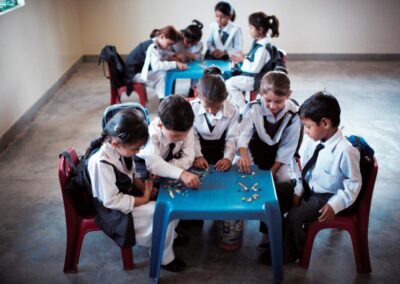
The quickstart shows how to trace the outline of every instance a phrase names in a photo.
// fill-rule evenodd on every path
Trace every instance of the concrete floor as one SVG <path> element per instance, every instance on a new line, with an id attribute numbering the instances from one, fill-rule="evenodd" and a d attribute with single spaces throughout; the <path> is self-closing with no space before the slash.
<path id="1" fill-rule="evenodd" d="M 57 169 L 58 154 L 71 145 L 83 153 L 89 141 L 99 135 L 102 113 L 109 101 L 109 87 L 100 67 L 93 63 L 84 63 L 38 114 L 28 127 L 0 156 L 0 282 L 5 283 L 148 283 L 148 249 L 134 247 L 136 269 L 130 272 L 123 272 L 119 248 L 102 233 L 93 233 L 86 236 L 83 246 L 77 275 L 62 273 L 65 252 L 66 234 L 63 204 L 58 182 Z M 400 188 L 398 164 L 400 153 L 400 62 L 289 62 L 289 69 L 295 98 L 302 102 L 310 95 L 323 88 L 337 96 L 342 107 L 342 123 L 345 134 L 354 133 L 364 136 L 374 149 L 380 166 L 372 204 L 369 233 L 371 262 L 373 271 L 370 275 L 357 275 L 350 237 L 345 231 L 324 230 L 317 237 L 309 270 L 304 270 L 293 264 L 284 267 L 284 283 L 400 283 L 400 233 L 399 220 Z M 161 283 L 263 283 L 272 282 L 272 268 L 258 263 L 258 252 L 256 248 L 261 238 L 258 232 L 258 223 L 251 221 L 246 223 L 243 248 L 234 252 L 225 252 L 215 246 L 210 222 L 206 222 L 203 229 L 193 228 L 190 232 L 192 237 L 189 245 L 174 251 L 189 264 L 184 273 L 176 274 L 161 271 Z M 149 107 L 153 115 L 159 102 L 152 92 Z M 185 92 L 185 82 L 176 85 L 178 92 Z"/>

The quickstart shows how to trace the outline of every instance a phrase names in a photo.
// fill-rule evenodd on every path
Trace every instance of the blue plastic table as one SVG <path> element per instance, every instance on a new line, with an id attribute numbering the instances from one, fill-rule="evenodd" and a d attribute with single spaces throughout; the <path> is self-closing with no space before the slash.
<path id="1" fill-rule="evenodd" d="M 212 65 L 215 65 L 221 68 L 223 72 L 224 72 L 230 69 L 230 61 L 216 60 L 205 60 L 203 61 L 195 61 L 188 63 L 188 70 L 182 70 L 174 69 L 167 71 L 165 81 L 165 96 L 171 95 L 172 91 L 173 83 L 176 79 L 180 78 L 199 79 L 203 74 L 204 69 Z"/>
<path id="2" fill-rule="evenodd" d="M 261 220 L 267 224 L 271 249 L 271 256 L 273 267 L 274 278 L 276 282 L 282 281 L 283 275 L 282 232 L 281 216 L 271 172 L 259 170 L 255 165 L 252 169 L 256 175 L 244 175 L 238 172 L 237 167 L 233 166 L 228 172 L 218 172 L 211 168 L 206 176 L 201 180 L 203 185 L 198 189 L 188 189 L 178 193 L 173 190 L 174 198 L 170 197 L 170 190 L 165 187 L 169 184 L 165 180 L 161 185 L 157 200 L 153 223 L 153 230 L 149 276 L 153 284 L 158 282 L 165 238 L 167 227 L 170 221 L 175 219 L 226 220 Z M 258 194 L 259 198 L 250 202 L 246 201 L 254 194 Z M 260 191 L 254 192 L 251 188 L 255 183 L 259 183 L 257 187 Z M 244 191 L 239 182 L 248 187 L 250 191 Z M 241 199 L 245 197 L 245 202 Z"/>

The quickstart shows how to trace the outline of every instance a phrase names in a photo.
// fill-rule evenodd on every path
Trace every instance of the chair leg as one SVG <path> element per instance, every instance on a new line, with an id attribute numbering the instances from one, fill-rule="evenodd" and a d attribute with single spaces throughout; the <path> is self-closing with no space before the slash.
<path id="1" fill-rule="evenodd" d="M 362 257 L 362 262 L 363 266 L 362 269 L 362 273 L 370 273 L 372 270 L 371 266 L 369 253 L 368 236 L 368 232 L 365 233 L 361 232 L 360 235 L 359 240 L 360 238 L 360 246 L 362 254 L 361 259 Z"/>
<path id="2" fill-rule="evenodd" d="M 78 231 L 79 225 L 74 225 L 76 226 L 69 226 L 69 230 L 67 227 L 67 240 L 66 251 L 64 267 L 64 273 L 77 273 L 77 263 L 75 262 L 78 243 Z"/>
<path id="3" fill-rule="evenodd" d="M 118 90 L 112 87 L 111 88 L 111 98 L 110 105 L 112 105 L 120 103 L 121 101 L 120 97 L 118 93 Z"/>
<path id="4" fill-rule="evenodd" d="M 353 248 L 354 255 L 356 264 L 357 271 L 358 273 L 362 273 L 363 271 L 362 254 L 359 237 L 359 233 L 357 229 L 357 228 L 354 227 L 349 230 L 349 232 L 351 237 Z"/>
<path id="5" fill-rule="evenodd" d="M 125 271 L 133 270 L 134 269 L 134 265 L 133 256 L 132 247 L 122 247 L 121 249 L 121 253 L 123 262 L 123 266 Z"/>
<path id="6" fill-rule="evenodd" d="M 308 269 L 310 261 L 313 245 L 315 237 L 319 231 L 320 230 L 313 230 L 312 226 L 310 224 L 310 226 L 307 230 L 307 232 L 305 244 L 304 246 L 302 255 L 299 262 L 299 266 L 303 268 Z"/>
<path id="7" fill-rule="evenodd" d="M 138 94 L 140 103 L 144 108 L 147 102 L 147 95 L 146 88 L 145 84 L 137 84 L 134 86 L 135 91 Z"/>

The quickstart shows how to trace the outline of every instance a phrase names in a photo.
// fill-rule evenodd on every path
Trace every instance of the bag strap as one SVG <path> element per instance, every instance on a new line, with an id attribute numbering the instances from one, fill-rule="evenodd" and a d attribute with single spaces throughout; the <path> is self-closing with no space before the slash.
<path id="1" fill-rule="evenodd" d="M 68 153 L 70 152 L 64 151 L 60 154 L 59 153 L 59 157 L 60 159 L 62 155 L 66 160 L 74 173 L 78 172 L 76 170 L 76 168 L 75 163 L 74 163 L 72 158 L 70 154 Z"/>

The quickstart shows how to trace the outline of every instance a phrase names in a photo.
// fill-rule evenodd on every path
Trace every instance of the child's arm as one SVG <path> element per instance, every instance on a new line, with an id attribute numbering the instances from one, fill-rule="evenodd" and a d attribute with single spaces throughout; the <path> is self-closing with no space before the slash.
<path id="1" fill-rule="evenodd" d="M 237 147 L 238 147 L 241 158 L 238 161 L 239 170 L 248 173 L 250 172 L 250 162 L 248 154 L 248 146 L 249 142 L 252 137 L 255 130 L 251 115 L 251 109 L 250 109 L 244 113 L 244 118 L 240 125 L 238 143 Z"/>
<path id="2" fill-rule="evenodd" d="M 177 62 L 175 61 L 171 61 L 161 60 L 161 55 L 159 51 L 154 47 L 150 49 L 146 56 L 150 56 L 150 60 L 152 71 L 165 70 L 165 71 L 168 70 L 177 68 Z"/>
<path id="3" fill-rule="evenodd" d="M 246 72 L 258 74 L 267 62 L 271 59 L 270 55 L 268 51 L 265 47 L 259 47 L 256 51 L 254 55 L 254 59 L 252 62 L 245 58 L 241 69 Z"/>
<path id="4" fill-rule="evenodd" d="M 336 194 L 331 197 L 327 203 L 332 209 L 335 214 L 349 207 L 356 199 L 361 189 L 362 179 L 360 169 L 360 154 L 358 150 L 353 147 L 349 146 L 342 154 L 342 158 L 340 160 L 340 172 L 346 177 L 343 181 L 343 188 L 339 189 Z"/>
<path id="5" fill-rule="evenodd" d="M 243 45 L 242 32 L 240 26 L 236 31 L 232 41 L 233 42 L 232 47 L 227 50 L 229 51 L 227 51 L 229 55 L 235 54 L 243 51 Z"/>
<path id="6" fill-rule="evenodd" d="M 153 188 L 152 183 L 150 184 L 146 184 L 146 187 L 145 185 L 140 179 L 136 178 L 137 179 L 134 179 L 134 186 L 143 192 L 143 196 L 141 197 L 135 197 L 135 201 L 134 205 L 135 207 L 138 206 L 145 204 L 146 204 L 149 202 Z"/>
<path id="7" fill-rule="evenodd" d="M 210 52 L 211 53 L 216 49 L 214 43 L 213 36 L 214 30 L 211 25 L 210 27 L 208 36 L 207 41 L 207 48 Z"/>
<path id="8" fill-rule="evenodd" d="M 203 169 L 207 169 L 208 167 L 208 163 L 204 157 L 201 151 L 201 146 L 198 133 L 197 134 L 197 130 L 194 130 L 194 143 L 195 159 L 192 166 Z"/>

